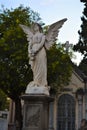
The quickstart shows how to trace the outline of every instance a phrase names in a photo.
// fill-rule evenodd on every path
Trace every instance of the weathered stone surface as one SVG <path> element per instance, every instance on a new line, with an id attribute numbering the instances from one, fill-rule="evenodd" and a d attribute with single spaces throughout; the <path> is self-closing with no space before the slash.
<path id="1" fill-rule="evenodd" d="M 35 93 L 33 94 L 44 94 L 49 95 L 49 90 L 47 79 L 47 61 L 46 50 L 49 50 L 53 45 L 56 41 L 56 39 L 58 35 L 59 30 L 67 19 L 65 18 L 50 25 L 46 34 L 43 33 L 43 30 L 40 24 L 36 23 L 35 22 L 31 28 L 29 28 L 29 27 L 25 25 L 21 25 L 21 24 L 19 25 L 23 30 L 26 35 L 27 33 L 28 49 L 29 63 L 31 66 L 31 67 L 33 74 L 33 81 L 28 84 L 27 88 L 25 93 L 31 94 Z M 38 87 L 41 87 L 39 90 Z M 34 88 L 35 86 L 37 88 Z M 32 86 L 33 88 L 31 88 Z"/>
<path id="2" fill-rule="evenodd" d="M 54 99 L 49 96 L 43 95 L 31 95 L 27 94 L 29 95 L 24 95 L 21 97 L 24 101 L 23 117 L 23 130 L 48 130 L 49 124 L 49 103 Z"/>
<path id="3" fill-rule="evenodd" d="M 7 119 L 0 118 L 0 130 L 7 130 L 8 126 L 8 122 Z"/>

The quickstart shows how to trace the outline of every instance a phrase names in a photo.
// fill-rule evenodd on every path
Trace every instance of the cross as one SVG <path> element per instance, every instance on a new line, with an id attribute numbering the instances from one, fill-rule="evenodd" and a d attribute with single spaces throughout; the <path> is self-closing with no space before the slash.
<path id="1" fill-rule="evenodd" d="M 68 52 L 70 47 L 74 46 L 72 45 L 74 44 L 70 44 L 69 41 L 66 41 L 65 44 L 66 52 Z"/>

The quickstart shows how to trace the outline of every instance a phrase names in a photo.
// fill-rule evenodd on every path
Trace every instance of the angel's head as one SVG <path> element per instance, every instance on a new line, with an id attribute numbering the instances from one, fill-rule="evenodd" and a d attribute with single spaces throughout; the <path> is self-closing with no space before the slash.
<path id="1" fill-rule="evenodd" d="M 35 32 L 40 31 L 38 32 L 42 32 L 43 29 L 42 28 L 40 24 L 36 23 L 35 22 L 33 28 Z"/>

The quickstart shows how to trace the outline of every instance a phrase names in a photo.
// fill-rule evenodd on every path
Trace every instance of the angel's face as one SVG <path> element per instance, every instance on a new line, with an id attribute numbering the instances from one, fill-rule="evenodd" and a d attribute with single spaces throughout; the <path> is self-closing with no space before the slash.
<path id="1" fill-rule="evenodd" d="M 34 29 L 35 32 L 39 31 L 39 28 L 37 24 L 35 24 Z"/>

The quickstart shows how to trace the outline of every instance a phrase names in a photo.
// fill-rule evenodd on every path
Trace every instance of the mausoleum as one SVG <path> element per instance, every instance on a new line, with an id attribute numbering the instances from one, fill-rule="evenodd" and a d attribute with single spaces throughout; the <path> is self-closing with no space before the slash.
<path id="1" fill-rule="evenodd" d="M 50 105 L 50 116 L 49 125 L 50 129 L 59 130 L 78 130 L 78 129 L 80 126 L 81 121 L 83 118 L 87 119 L 87 95 L 86 91 L 87 83 L 86 85 L 87 80 L 86 76 L 79 70 L 77 69 L 79 68 L 75 68 L 72 73 L 71 79 L 69 85 L 64 87 L 57 95 L 51 95 L 53 96 L 55 100 Z"/>

